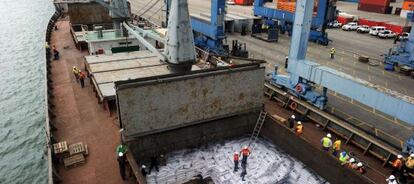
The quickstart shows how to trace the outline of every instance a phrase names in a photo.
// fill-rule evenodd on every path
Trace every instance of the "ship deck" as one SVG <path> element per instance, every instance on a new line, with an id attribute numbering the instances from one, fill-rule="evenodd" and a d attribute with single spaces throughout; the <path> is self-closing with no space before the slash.
<path id="1" fill-rule="evenodd" d="M 53 81 L 54 95 L 53 102 L 55 105 L 55 114 L 56 116 L 55 125 L 58 130 L 54 132 L 55 138 L 59 141 L 66 141 L 70 144 L 82 142 L 88 146 L 89 154 L 86 158 L 86 164 L 78 167 L 66 170 L 61 164 L 58 168 L 58 173 L 61 177 L 64 183 L 70 184 L 87 183 L 104 183 L 108 184 L 131 183 L 135 183 L 132 181 L 122 181 L 119 172 L 118 164 L 116 158 L 116 147 L 121 139 L 115 115 L 111 117 L 109 113 L 99 104 L 92 86 L 88 79 L 85 80 L 85 88 L 81 88 L 80 84 L 77 83 L 72 73 L 72 67 L 76 66 L 83 69 L 84 56 L 89 53 L 77 50 L 73 42 L 70 32 L 69 21 L 58 21 L 59 30 L 52 32 L 52 44 L 56 46 L 60 53 L 61 57 L 58 61 L 52 61 L 52 70 L 51 80 Z"/>
<path id="2" fill-rule="evenodd" d="M 60 165 L 58 174 L 62 177 L 63 183 L 137 183 L 131 180 L 126 181 L 122 181 L 119 172 L 115 149 L 120 141 L 119 127 L 117 123 L 117 117 L 110 113 L 104 107 L 99 101 L 93 89 L 93 84 L 87 79 L 85 82 L 85 88 L 81 88 L 72 74 L 72 67 L 76 66 L 84 70 L 85 57 L 88 53 L 77 50 L 73 42 L 68 21 L 59 21 L 59 30 L 53 32 L 52 37 L 52 44 L 56 46 L 61 55 L 60 60 L 52 62 L 52 76 L 54 92 L 53 102 L 55 105 L 55 114 L 56 116 L 55 125 L 58 130 L 54 134 L 57 140 L 62 141 L 66 141 L 70 144 L 80 142 L 88 145 L 90 155 L 86 158 L 87 162 L 85 165 L 67 170 Z M 353 152 L 368 165 L 368 172 L 364 175 L 376 183 L 385 183 L 385 178 L 391 171 L 387 168 L 383 168 L 381 162 L 363 154 L 363 150 L 356 148 L 351 145 L 346 145 L 342 148 Z M 327 133 L 310 122 L 306 122 L 303 138 L 310 144 L 319 149 L 320 139 Z M 286 118 L 290 116 L 292 112 L 286 110 L 281 108 L 275 103 L 271 102 L 266 102 L 266 108 L 270 115 Z M 330 153 L 325 155 L 329 157 Z"/>

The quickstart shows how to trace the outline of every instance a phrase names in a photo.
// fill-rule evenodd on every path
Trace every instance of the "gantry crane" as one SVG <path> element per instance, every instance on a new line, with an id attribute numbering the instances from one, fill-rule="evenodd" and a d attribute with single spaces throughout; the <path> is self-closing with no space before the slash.
<path id="1" fill-rule="evenodd" d="M 277 69 L 270 74 L 270 83 L 283 88 L 295 95 L 306 100 L 321 109 L 324 109 L 328 100 L 326 94 L 328 89 L 357 101 L 378 111 L 410 124 L 414 126 L 414 99 L 410 97 L 393 92 L 374 85 L 362 80 L 306 59 L 308 40 L 312 24 L 313 0 L 297 0 L 296 5 L 296 12 L 293 27 L 292 38 L 289 55 L 288 75 L 284 75 L 277 73 Z M 315 87 L 322 87 L 321 94 Z"/>

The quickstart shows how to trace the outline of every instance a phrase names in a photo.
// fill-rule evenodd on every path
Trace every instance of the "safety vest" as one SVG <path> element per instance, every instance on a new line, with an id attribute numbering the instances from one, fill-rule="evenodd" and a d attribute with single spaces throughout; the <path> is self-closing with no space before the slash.
<path id="1" fill-rule="evenodd" d="M 126 153 L 127 149 L 127 147 L 125 145 L 121 144 L 117 146 L 116 151 L 118 153 Z"/>
<path id="2" fill-rule="evenodd" d="M 239 159 L 239 155 L 238 154 L 234 154 L 234 161 L 238 161 Z"/>
<path id="3" fill-rule="evenodd" d="M 402 166 L 402 162 L 401 159 L 397 159 L 393 162 L 392 166 L 395 168 L 400 168 Z"/>
<path id="4" fill-rule="evenodd" d="M 333 144 L 333 149 L 337 151 L 339 151 L 340 150 L 341 142 L 340 140 L 336 140 Z"/>
<path id="5" fill-rule="evenodd" d="M 331 139 L 327 137 L 323 137 L 325 138 L 322 138 L 322 143 L 323 147 L 327 148 L 331 147 L 332 143 Z"/>
<path id="6" fill-rule="evenodd" d="M 340 155 L 339 159 L 342 164 L 345 164 L 349 158 L 349 157 L 346 153 L 345 155 L 341 154 Z"/>
<path id="7" fill-rule="evenodd" d="M 243 156 L 249 156 L 250 152 L 248 148 L 244 149 L 242 149 L 242 152 Z"/>
<path id="8" fill-rule="evenodd" d="M 333 47 L 331 50 L 331 54 L 335 54 L 335 49 Z"/>
<path id="9" fill-rule="evenodd" d="M 303 125 L 297 125 L 296 130 L 297 133 L 300 134 L 303 132 Z"/>
<path id="10" fill-rule="evenodd" d="M 79 78 L 84 79 L 85 78 L 85 74 L 82 72 L 79 73 Z"/>

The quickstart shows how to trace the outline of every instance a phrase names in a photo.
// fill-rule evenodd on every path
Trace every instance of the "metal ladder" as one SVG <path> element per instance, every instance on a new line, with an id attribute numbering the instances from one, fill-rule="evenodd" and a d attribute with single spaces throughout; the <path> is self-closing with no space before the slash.
<path id="1" fill-rule="evenodd" d="M 267 112 L 265 110 L 261 110 L 260 114 L 258 118 L 254 129 L 252 134 L 251 135 L 248 146 L 250 148 L 251 145 L 256 142 L 257 139 L 260 133 L 262 127 L 267 116 Z"/>

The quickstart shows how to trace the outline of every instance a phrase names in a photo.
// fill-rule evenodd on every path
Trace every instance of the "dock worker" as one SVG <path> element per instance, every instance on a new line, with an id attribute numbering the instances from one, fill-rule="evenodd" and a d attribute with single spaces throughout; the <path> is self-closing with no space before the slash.
<path id="1" fill-rule="evenodd" d="M 250 151 L 248 147 L 249 146 L 244 146 L 242 150 L 241 149 L 242 159 L 242 167 L 247 164 L 247 159 L 251 152 Z"/>
<path id="2" fill-rule="evenodd" d="M 52 50 L 54 54 L 54 59 L 57 60 L 59 59 L 59 53 L 55 45 L 53 45 L 52 48 Z"/>
<path id="3" fill-rule="evenodd" d="M 332 59 L 334 59 L 336 51 L 335 48 L 331 48 L 330 53 L 331 60 Z"/>
<path id="4" fill-rule="evenodd" d="M 117 159 L 119 164 L 120 174 L 123 180 L 127 179 L 126 178 L 125 165 L 126 160 L 125 162 L 125 157 L 124 153 L 120 152 L 118 152 L 118 157 Z"/>
<path id="5" fill-rule="evenodd" d="M 240 175 L 242 179 L 242 181 L 245 181 L 245 177 L 247 174 L 247 167 L 246 169 L 247 165 L 243 165 L 245 166 L 242 165 L 242 170 L 241 175 Z"/>
<path id="6" fill-rule="evenodd" d="M 351 169 L 356 169 L 356 164 L 357 166 L 356 160 L 354 158 L 350 158 L 348 162 L 347 163 L 347 167 Z"/>
<path id="7" fill-rule="evenodd" d="M 393 169 L 392 174 L 394 175 L 398 173 L 400 173 L 401 169 L 403 165 L 403 156 L 401 155 L 397 155 L 397 159 L 393 161 L 392 165 Z"/>
<path id="8" fill-rule="evenodd" d="M 79 69 L 75 66 L 74 65 L 72 71 L 74 75 L 77 82 L 79 83 Z"/>
<path id="9" fill-rule="evenodd" d="M 398 184 L 398 183 L 395 176 L 394 175 L 390 175 L 386 180 L 388 183 L 389 184 Z"/>
<path id="10" fill-rule="evenodd" d="M 147 173 L 145 164 L 144 166 L 143 164 L 141 167 L 141 173 L 145 178 L 147 174 Z"/>
<path id="11" fill-rule="evenodd" d="M 158 158 L 156 156 L 152 156 L 150 160 L 151 160 L 151 162 L 148 174 L 150 174 L 153 168 L 155 168 L 156 172 L 160 171 L 159 170 L 158 165 L 159 165 Z"/>
<path id="12" fill-rule="evenodd" d="M 364 167 L 363 166 L 362 162 L 359 162 L 357 165 L 357 169 L 356 167 L 357 172 L 362 173 L 360 174 L 364 174 L 366 172 Z"/>
<path id="13" fill-rule="evenodd" d="M 117 146 L 116 151 L 118 154 L 121 153 L 125 154 L 127 152 L 127 148 L 125 144 L 123 143 L 121 143 L 121 144 Z"/>
<path id="14" fill-rule="evenodd" d="M 84 81 L 86 77 L 86 74 L 82 71 L 80 71 L 78 75 L 79 75 L 79 79 L 81 87 L 82 88 L 84 88 Z"/>
<path id="15" fill-rule="evenodd" d="M 341 146 L 341 140 L 337 138 L 334 142 L 332 147 L 333 149 L 333 155 L 336 157 L 340 150 Z"/>
<path id="16" fill-rule="evenodd" d="M 289 68 L 288 67 L 288 59 L 289 59 L 287 55 L 285 58 L 285 69 Z"/>
<path id="17" fill-rule="evenodd" d="M 301 122 L 302 121 L 298 121 L 295 131 L 298 136 L 301 136 L 303 132 L 304 127 L 303 126 Z"/>
<path id="18" fill-rule="evenodd" d="M 414 154 L 411 154 L 407 159 L 407 160 L 404 165 L 405 165 L 405 168 L 410 171 L 412 171 L 414 168 Z"/>
<path id="19" fill-rule="evenodd" d="M 321 139 L 321 142 L 323 149 L 324 150 L 328 152 L 331 146 L 332 146 L 331 135 L 329 132 L 326 136 Z"/>
<path id="20" fill-rule="evenodd" d="M 345 152 L 347 151 L 342 151 L 339 156 L 339 160 L 342 166 L 343 165 L 344 165 L 348 163 L 349 157 L 347 153 Z"/>
<path id="21" fill-rule="evenodd" d="M 238 165 L 239 161 L 239 154 L 236 150 L 236 153 L 235 151 L 233 156 L 234 164 L 234 172 L 237 172 L 238 171 L 238 167 L 239 163 Z"/>
<path id="22" fill-rule="evenodd" d="M 295 115 L 290 115 L 292 116 L 288 118 L 288 125 L 290 129 L 293 129 L 294 127 L 295 119 Z"/>

